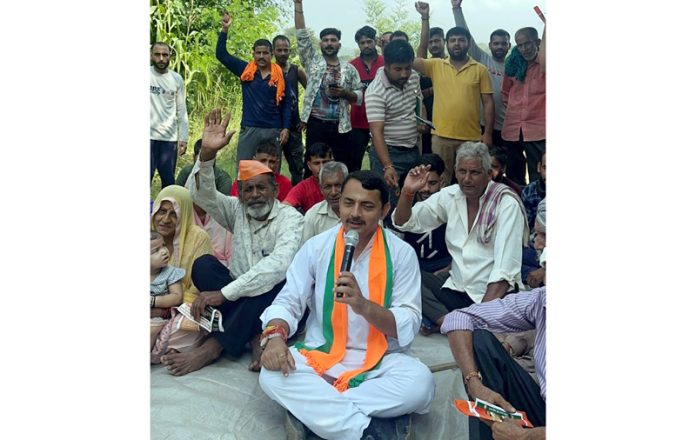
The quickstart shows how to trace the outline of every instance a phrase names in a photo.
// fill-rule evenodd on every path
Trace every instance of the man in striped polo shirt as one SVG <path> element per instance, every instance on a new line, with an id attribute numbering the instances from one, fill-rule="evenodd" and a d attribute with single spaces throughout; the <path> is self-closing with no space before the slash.
<path id="1" fill-rule="evenodd" d="M 384 177 L 390 187 L 390 201 L 395 207 L 397 199 L 394 191 L 398 186 L 399 176 L 409 170 L 413 163 L 419 159 L 420 153 L 417 144 L 419 133 L 416 117 L 416 107 L 421 96 L 419 76 L 412 68 L 415 52 L 406 41 L 396 40 L 389 43 L 384 50 L 384 66 L 377 71 L 375 78 L 366 91 L 365 97 L 366 111 L 374 146 L 369 153 L 371 170 Z"/>

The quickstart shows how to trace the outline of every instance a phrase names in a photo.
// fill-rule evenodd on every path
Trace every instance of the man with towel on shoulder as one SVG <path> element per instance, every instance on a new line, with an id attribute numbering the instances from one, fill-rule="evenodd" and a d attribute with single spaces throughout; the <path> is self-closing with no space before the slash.
<path id="1" fill-rule="evenodd" d="M 517 291 L 522 284 L 521 277 L 522 250 L 529 234 L 522 202 L 517 194 L 507 186 L 492 181 L 491 158 L 486 145 L 480 142 L 465 142 L 458 148 L 455 163 L 455 176 L 458 183 L 444 188 L 424 201 L 413 205 L 413 198 L 426 184 L 430 166 L 421 165 L 409 170 L 397 206 L 392 215 L 393 225 L 399 230 L 406 232 L 424 233 L 446 223 L 445 239 L 448 251 L 452 257 L 450 276 L 440 290 L 433 293 L 442 306 L 436 325 L 441 326 L 445 316 L 449 311 L 492 300 Z"/>

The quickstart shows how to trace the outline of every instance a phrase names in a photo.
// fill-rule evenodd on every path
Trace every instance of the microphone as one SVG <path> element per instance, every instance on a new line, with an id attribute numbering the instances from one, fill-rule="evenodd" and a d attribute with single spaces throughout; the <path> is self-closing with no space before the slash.
<path id="1" fill-rule="evenodd" d="M 349 230 L 344 234 L 344 238 L 345 244 L 344 253 L 340 268 L 340 272 L 349 272 L 352 264 L 353 256 L 354 252 L 359 240 L 359 233 L 354 230 Z M 340 298 L 344 295 L 340 292 L 336 292 L 336 296 Z"/>

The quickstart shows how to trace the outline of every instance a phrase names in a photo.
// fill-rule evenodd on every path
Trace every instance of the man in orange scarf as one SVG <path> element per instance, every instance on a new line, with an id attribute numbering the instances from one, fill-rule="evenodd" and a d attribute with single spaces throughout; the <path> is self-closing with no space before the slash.
<path id="1" fill-rule="evenodd" d="M 258 39 L 253 46 L 253 60 L 248 63 L 228 53 L 226 46 L 228 31 L 232 23 L 231 17 L 226 11 L 221 21 L 222 30 L 219 34 L 216 49 L 216 58 L 241 80 L 243 100 L 241 126 L 238 143 L 236 161 L 252 159 L 258 145 L 268 142 L 276 142 L 281 146 L 287 143 L 290 134 L 291 114 L 291 104 L 290 99 L 286 99 L 284 74 L 282 68 L 277 64 L 271 62 L 272 43 L 265 39 Z"/>
<path id="2" fill-rule="evenodd" d="M 428 368 L 419 361 L 406 354 L 419 328 L 421 316 L 420 281 L 417 258 L 412 248 L 379 224 L 389 210 L 388 189 L 383 178 L 369 171 L 357 171 L 348 175 L 343 185 L 339 208 L 342 223 L 308 240 L 296 255 L 287 273 L 287 282 L 272 304 L 261 316 L 264 330 L 262 344 L 265 348 L 261 360 L 260 386 L 268 396 L 288 410 L 290 422 L 298 420 L 321 438 L 354 438 L 407 428 L 410 413 L 428 413 L 434 394 L 434 379 Z M 355 230 L 359 235 L 350 271 L 339 271 L 344 252 L 344 231 Z M 288 348 L 287 337 L 294 334 L 307 306 L 309 311 L 304 342 Z"/>

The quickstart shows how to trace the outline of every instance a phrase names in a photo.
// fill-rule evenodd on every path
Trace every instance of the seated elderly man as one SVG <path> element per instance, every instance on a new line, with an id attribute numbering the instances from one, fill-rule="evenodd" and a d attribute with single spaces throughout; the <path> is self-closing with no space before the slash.
<path id="1" fill-rule="evenodd" d="M 396 208 L 392 215 L 393 223 L 398 230 L 423 233 L 446 223 L 445 239 L 452 261 L 450 276 L 439 291 L 433 292 L 448 311 L 503 297 L 506 293 L 518 291 L 521 281 L 520 272 L 522 256 L 522 248 L 528 234 L 522 202 L 514 191 L 505 185 L 492 182 L 491 161 L 487 146 L 480 142 L 464 142 L 457 151 L 455 175 L 458 183 L 444 188 L 424 201 L 412 205 L 414 196 L 426 186 L 430 167 L 422 164 L 409 171 Z M 441 325 L 445 315 L 437 317 L 436 324 Z"/>
<path id="2" fill-rule="evenodd" d="M 318 173 L 318 179 L 321 192 L 325 200 L 315 205 L 306 212 L 304 219 L 304 226 L 302 240 L 303 243 L 312 237 L 331 228 L 340 223 L 339 212 L 339 202 L 341 195 L 341 189 L 348 172 L 347 166 L 341 162 L 331 161 L 323 164 L 322 168 Z"/>
<path id="3" fill-rule="evenodd" d="M 507 296 L 503 298 L 454 311 L 448 314 L 441 328 L 441 332 L 447 335 L 452 352 L 462 373 L 469 400 L 481 399 L 498 405 L 511 412 L 517 410 L 524 411 L 535 428 L 528 430 L 509 420 L 492 424 L 492 430 L 477 420 L 471 420 L 470 431 L 476 432 L 476 428 L 480 429 L 478 439 L 545 439 L 545 401 L 546 393 L 545 362 L 546 350 L 545 345 L 546 287 Z M 500 332 L 518 332 L 536 329 L 536 336 L 534 344 L 534 361 L 538 384 L 512 358 L 507 351 L 489 331 Z"/>
<path id="4" fill-rule="evenodd" d="M 391 438 L 409 427 L 407 413 L 428 413 L 434 394 L 434 378 L 427 367 L 406 353 L 418 331 L 421 315 L 420 284 L 417 257 L 410 246 L 378 224 L 389 210 L 387 185 L 383 178 L 369 171 L 357 171 L 348 175 L 343 185 L 339 211 L 342 223 L 310 239 L 300 248 L 287 273 L 287 282 L 273 303 L 261 316 L 264 328 L 262 366 L 260 385 L 264 392 L 320 437 L 330 439 Z M 297 329 L 298 323 L 308 306 L 310 310 L 304 342 L 288 348 L 286 341 Z M 358 232 L 350 271 L 340 271 L 349 235 L 344 239 L 344 231 Z M 288 414 L 288 421 L 297 420 Z"/>
<path id="5" fill-rule="evenodd" d="M 527 430 L 510 421 L 496 422 L 490 427 L 478 420 L 470 419 L 469 430 L 472 437 L 480 439 L 501 438 L 512 440 L 534 439 L 545 439 L 545 400 L 546 394 L 545 361 L 546 352 L 545 345 L 546 287 L 541 287 L 528 292 L 523 292 L 500 299 L 451 312 L 445 318 L 440 332 L 447 335 L 452 352 L 462 373 L 469 400 L 482 399 L 500 406 L 509 411 L 524 410 L 535 428 Z M 515 355 L 514 348 L 505 342 L 501 344 L 490 332 L 514 332 L 509 336 L 518 335 L 532 336 L 533 342 L 526 345 L 533 348 L 533 370 L 537 380 L 528 374 Z M 535 224 L 534 248 L 543 254 L 541 259 L 545 268 L 546 229 L 545 224 L 545 202 L 541 202 Z"/>
<path id="6" fill-rule="evenodd" d="M 234 131 L 225 133 L 229 120 L 229 114 L 222 121 L 220 110 L 215 108 L 205 119 L 205 127 L 199 161 L 192 171 L 197 182 L 191 189 L 193 200 L 225 228 L 234 234 L 234 255 L 227 268 L 211 255 L 203 255 L 194 262 L 192 269 L 192 281 L 200 293 L 190 309 L 197 320 L 208 304 L 222 312 L 224 332 L 215 332 L 196 351 L 178 354 L 178 361 L 189 365 L 189 372 L 199 369 L 217 359 L 224 349 L 230 356 L 240 356 L 247 342 L 252 342 L 252 362 L 248 368 L 258 371 L 260 352 L 258 319 L 263 310 L 270 305 L 285 282 L 285 273 L 299 247 L 303 218 L 294 208 L 279 203 L 276 198 L 277 188 L 272 170 L 256 160 L 240 160 L 238 181 L 240 198 L 223 195 L 215 189 L 213 165 L 217 151 L 227 145 Z"/>

